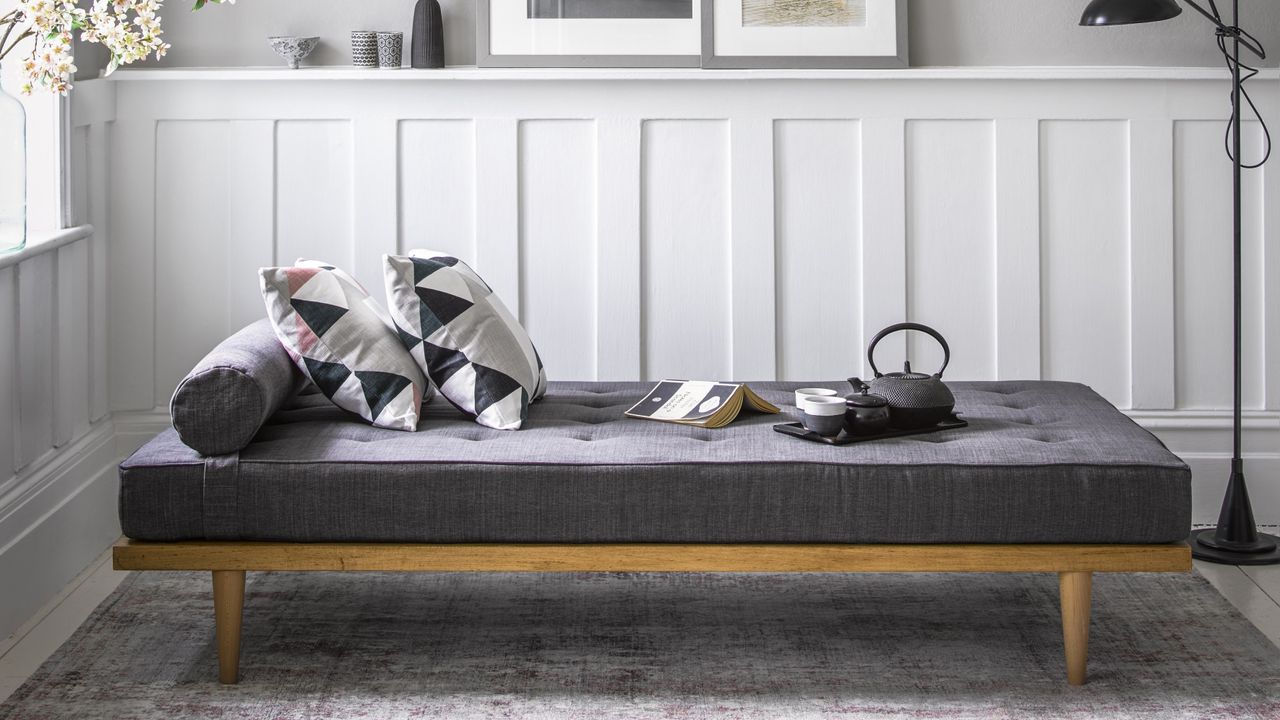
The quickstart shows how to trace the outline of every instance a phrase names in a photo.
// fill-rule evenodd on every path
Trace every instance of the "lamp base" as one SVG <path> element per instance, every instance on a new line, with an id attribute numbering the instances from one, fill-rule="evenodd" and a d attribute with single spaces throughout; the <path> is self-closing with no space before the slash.
<path id="1" fill-rule="evenodd" d="M 1216 528 L 1192 531 L 1188 541 L 1195 559 L 1214 563 L 1241 566 L 1252 566 L 1280 564 L 1280 537 L 1259 533 L 1258 538 L 1260 551 L 1251 552 L 1227 549 L 1219 545 L 1215 538 Z"/>

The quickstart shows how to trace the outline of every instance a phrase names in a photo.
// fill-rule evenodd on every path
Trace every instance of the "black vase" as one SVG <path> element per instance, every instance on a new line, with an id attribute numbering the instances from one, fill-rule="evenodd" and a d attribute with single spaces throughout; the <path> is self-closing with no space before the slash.
<path id="1" fill-rule="evenodd" d="M 418 0 L 414 14 L 411 51 L 411 63 L 413 68 L 444 68 L 445 62 L 442 14 L 438 0 Z"/>

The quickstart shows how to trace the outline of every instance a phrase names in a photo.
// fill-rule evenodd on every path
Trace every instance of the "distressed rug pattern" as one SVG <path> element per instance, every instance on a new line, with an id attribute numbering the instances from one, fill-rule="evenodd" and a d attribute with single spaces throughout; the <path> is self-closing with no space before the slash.
<path id="1" fill-rule="evenodd" d="M 1071 689 L 1065 682 L 1054 575 L 825 575 L 249 574 L 240 686 L 218 686 L 208 574 L 133 574 L 0 710 L 0 719 L 236 718 L 250 720 L 309 718 L 878 718 L 1243 718 L 1280 719 L 1280 652 L 1198 575 L 1096 575 L 1089 686 Z"/>

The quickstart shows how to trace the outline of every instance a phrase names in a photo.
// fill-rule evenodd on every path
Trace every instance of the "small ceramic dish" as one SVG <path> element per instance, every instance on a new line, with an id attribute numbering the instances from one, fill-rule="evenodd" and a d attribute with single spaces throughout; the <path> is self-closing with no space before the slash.
<path id="1" fill-rule="evenodd" d="M 298 69 L 301 61 L 305 59 L 315 48 L 319 42 L 319 37 L 272 36 L 268 38 L 272 47 L 279 56 L 286 61 L 290 69 Z"/>

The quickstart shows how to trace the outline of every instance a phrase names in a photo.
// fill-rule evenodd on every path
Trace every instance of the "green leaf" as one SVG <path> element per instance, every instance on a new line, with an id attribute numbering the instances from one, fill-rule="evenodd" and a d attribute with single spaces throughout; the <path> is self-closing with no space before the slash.
<path id="1" fill-rule="evenodd" d="M 207 4 L 207 0 L 196 0 L 193 8 L 192 9 L 193 12 L 201 9 Z"/>

